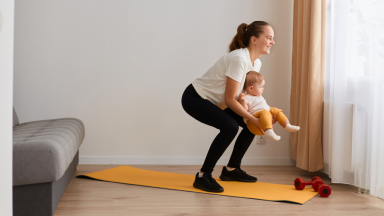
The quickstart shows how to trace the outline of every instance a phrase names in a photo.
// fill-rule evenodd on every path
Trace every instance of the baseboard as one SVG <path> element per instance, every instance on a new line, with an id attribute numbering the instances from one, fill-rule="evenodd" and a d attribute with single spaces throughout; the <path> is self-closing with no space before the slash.
<path id="1" fill-rule="evenodd" d="M 145 164 L 168 165 L 202 165 L 205 158 L 201 157 L 148 157 L 126 156 L 118 156 L 114 157 L 102 156 L 80 156 L 79 164 Z M 289 158 L 272 158 L 250 157 L 243 158 L 242 164 L 245 165 L 295 165 L 295 161 Z M 228 163 L 230 157 L 223 157 L 218 161 L 217 165 L 224 165 Z"/>

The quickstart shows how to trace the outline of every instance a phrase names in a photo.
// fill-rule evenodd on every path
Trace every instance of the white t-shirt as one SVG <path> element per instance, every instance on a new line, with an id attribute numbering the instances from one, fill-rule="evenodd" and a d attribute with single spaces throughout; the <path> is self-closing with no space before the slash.
<path id="1" fill-rule="evenodd" d="M 254 71 L 259 72 L 261 67 L 261 62 L 258 58 L 254 61 L 254 65 L 253 67 L 250 58 L 249 51 L 247 48 L 238 49 L 226 54 L 219 59 L 202 77 L 195 80 L 191 83 L 199 95 L 203 98 L 208 100 L 222 109 L 226 109 L 225 100 L 225 91 L 227 76 L 238 82 L 242 83 L 241 84 L 237 97 L 243 90 L 244 83 L 245 79 L 245 75 L 250 71 Z"/>
<path id="2" fill-rule="evenodd" d="M 246 94 L 245 97 L 248 108 L 247 112 L 253 115 L 258 112 L 262 110 L 270 110 L 269 106 L 263 96 L 255 96 L 248 94 Z M 244 122 L 247 123 L 248 119 L 244 118 Z"/>

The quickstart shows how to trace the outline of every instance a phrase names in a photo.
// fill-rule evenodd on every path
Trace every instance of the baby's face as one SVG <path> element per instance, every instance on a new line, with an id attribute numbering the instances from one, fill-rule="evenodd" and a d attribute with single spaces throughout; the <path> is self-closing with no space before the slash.
<path id="1" fill-rule="evenodd" d="M 248 88 L 247 93 L 252 95 L 255 96 L 262 96 L 264 90 L 263 86 L 264 88 L 265 81 L 263 80 L 261 84 L 259 84 L 255 83 L 255 84 Z"/>

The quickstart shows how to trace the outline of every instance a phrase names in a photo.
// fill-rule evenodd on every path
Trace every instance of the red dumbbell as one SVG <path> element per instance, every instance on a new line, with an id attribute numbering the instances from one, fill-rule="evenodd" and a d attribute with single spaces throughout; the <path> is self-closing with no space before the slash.
<path id="1" fill-rule="evenodd" d="M 312 185 L 312 188 L 317 192 L 319 192 L 320 196 L 323 197 L 328 197 L 331 193 L 331 188 L 326 184 L 322 181 L 320 177 L 315 176 L 315 177 L 312 178 L 312 181 L 304 181 L 304 179 L 300 178 L 296 178 L 294 184 L 296 189 L 299 190 L 303 190 L 305 187 L 305 185 Z"/>
<path id="2" fill-rule="evenodd" d="M 318 188 L 319 193 L 321 197 L 328 197 L 331 193 L 331 188 L 326 184 L 321 184 Z"/>
<path id="3" fill-rule="evenodd" d="M 320 185 L 324 184 L 324 182 L 320 179 L 322 178 L 319 178 L 315 179 L 312 185 L 312 187 L 317 193 L 318 191 L 318 189 Z"/>
<path id="4" fill-rule="evenodd" d="M 317 190 L 317 189 L 320 184 L 324 184 L 321 179 L 320 177 L 316 176 L 314 177 L 313 177 L 311 181 L 304 181 L 304 179 L 302 178 L 296 178 L 294 182 L 294 185 L 297 190 L 302 190 L 304 189 L 306 185 L 312 185 L 313 188 L 316 192 Z M 319 182 L 316 182 L 317 181 Z M 317 184 L 314 184 L 315 183 Z"/>

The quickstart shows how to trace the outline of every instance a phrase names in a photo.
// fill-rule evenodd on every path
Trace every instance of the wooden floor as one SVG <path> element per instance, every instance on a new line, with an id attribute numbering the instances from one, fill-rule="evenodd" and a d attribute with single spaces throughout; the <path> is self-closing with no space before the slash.
<path id="1" fill-rule="evenodd" d="M 315 175 L 322 177 L 323 181 L 333 189 L 330 197 L 324 198 L 317 196 L 303 205 L 287 203 L 221 196 L 162 189 L 122 184 L 75 178 L 73 177 L 55 212 L 55 216 L 90 216 L 151 215 L 172 215 L 176 216 L 197 215 L 266 215 L 270 216 L 279 215 L 296 215 L 300 216 L 325 215 L 349 216 L 354 215 L 364 216 L 377 215 L 384 216 L 384 201 L 368 194 L 356 194 L 357 188 L 349 185 L 337 184 L 330 184 L 330 180 L 324 173 L 309 173 L 293 166 L 242 166 L 243 170 L 252 175 L 257 177 L 260 182 L 283 184 L 291 185 L 296 177 L 302 177 L 309 181 Z M 201 166 L 189 165 L 133 165 L 133 167 L 152 170 L 195 175 Z M 87 173 L 115 167 L 117 165 L 78 165 L 74 176 Z M 218 177 L 223 166 L 217 166 L 212 176 Z"/>

